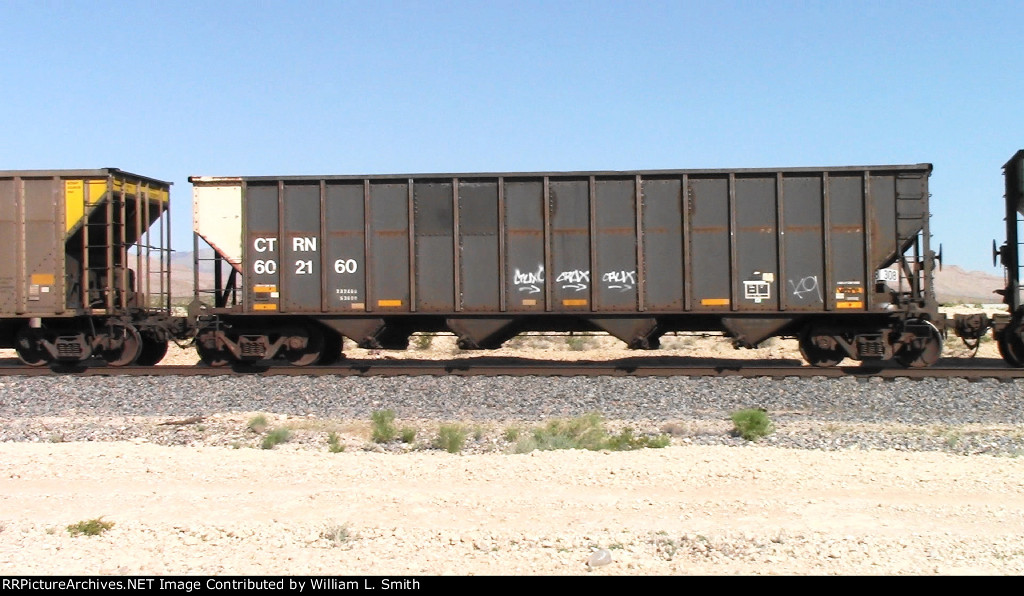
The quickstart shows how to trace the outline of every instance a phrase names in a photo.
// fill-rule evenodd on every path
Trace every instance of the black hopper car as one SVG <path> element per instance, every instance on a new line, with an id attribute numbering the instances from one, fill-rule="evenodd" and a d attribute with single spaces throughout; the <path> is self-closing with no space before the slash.
<path id="1" fill-rule="evenodd" d="M 946 317 L 938 311 L 932 276 L 940 258 L 931 248 L 928 210 L 930 164 L 816 168 L 324 176 L 192 177 L 196 291 L 187 316 L 171 316 L 168 229 L 166 221 L 169 184 L 115 170 L 0 172 L 0 232 L 16 258 L 0 260 L 0 347 L 14 347 L 26 364 L 76 362 L 98 355 L 112 365 L 156 363 L 171 339 L 194 340 L 200 358 L 210 366 L 283 359 L 297 365 L 332 363 L 340 357 L 343 336 L 366 348 L 405 349 L 413 332 L 452 332 L 463 349 L 490 349 L 526 331 L 604 331 L 636 349 L 656 349 L 663 334 L 677 331 L 722 332 L 738 347 L 754 347 L 772 336 L 797 337 L 803 357 L 814 366 L 833 366 L 847 358 L 864 361 L 894 360 L 908 368 L 934 365 L 949 331 L 973 343 L 991 330 L 1007 363 L 1024 364 L 1024 315 L 1020 295 L 1018 214 L 1024 214 L 1023 150 L 1005 165 L 1007 242 L 995 251 L 1006 269 L 1005 314 Z"/>

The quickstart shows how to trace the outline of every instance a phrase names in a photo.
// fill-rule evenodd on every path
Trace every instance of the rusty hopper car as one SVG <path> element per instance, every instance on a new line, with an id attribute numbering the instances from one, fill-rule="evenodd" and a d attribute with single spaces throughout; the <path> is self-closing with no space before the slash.
<path id="1" fill-rule="evenodd" d="M 281 356 L 300 366 L 337 359 L 342 335 L 365 347 L 399 349 L 408 346 L 411 333 L 452 331 L 463 348 L 494 348 L 522 331 L 604 330 L 634 348 L 656 348 L 659 336 L 672 331 L 714 331 L 730 335 L 737 346 L 752 347 L 773 336 L 798 336 L 804 356 L 815 366 L 834 366 L 844 359 L 896 359 L 904 366 L 929 366 L 940 356 L 943 325 L 931 286 L 934 255 L 929 246 L 929 164 L 863 167 L 663 171 L 324 176 L 192 177 L 196 237 L 213 247 L 214 288 L 198 289 L 193 313 L 200 321 L 197 343 L 201 357 L 211 365 Z"/>
<path id="2" fill-rule="evenodd" d="M 0 235 L 7 254 L 0 261 L 0 347 L 14 347 L 23 362 L 30 365 L 79 362 L 97 356 L 116 366 L 135 363 L 154 364 L 165 355 L 170 332 L 169 223 L 167 216 L 170 184 L 111 168 L 95 170 L 0 171 Z"/>
<path id="3" fill-rule="evenodd" d="M 733 337 L 736 347 L 752 347 L 773 336 L 798 336 L 804 357 L 815 366 L 832 366 L 847 358 L 866 360 L 895 359 L 905 366 L 928 366 L 939 358 L 944 327 L 931 286 L 935 254 L 929 248 L 928 191 L 930 164 L 859 167 L 605 172 L 252 177 L 192 177 L 195 233 L 213 248 L 214 287 L 198 288 L 193 313 L 200 321 L 196 340 L 201 358 L 212 365 L 279 357 L 301 365 L 336 360 L 343 335 L 363 347 L 403 349 L 414 331 L 451 331 L 464 349 L 494 348 L 523 330 L 604 330 L 634 348 L 655 348 L 662 333 L 677 331 L 718 331 Z"/>

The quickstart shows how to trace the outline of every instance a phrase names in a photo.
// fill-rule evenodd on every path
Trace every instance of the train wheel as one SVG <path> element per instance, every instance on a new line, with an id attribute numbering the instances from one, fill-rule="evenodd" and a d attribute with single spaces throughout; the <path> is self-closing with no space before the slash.
<path id="1" fill-rule="evenodd" d="M 895 358 L 902 366 L 910 368 L 919 368 L 932 366 L 940 359 L 942 350 L 943 340 L 940 333 L 933 326 L 929 325 L 930 329 L 929 337 L 924 340 L 922 346 L 918 347 L 904 347 L 895 354 Z"/>
<path id="2" fill-rule="evenodd" d="M 999 353 L 1006 363 L 1013 367 L 1021 367 L 1021 362 L 1017 355 L 1016 351 L 1011 348 L 1007 345 L 1007 340 L 1005 333 L 1000 335 L 997 341 L 997 345 Z"/>
<path id="3" fill-rule="evenodd" d="M 112 325 L 109 327 L 111 338 L 120 340 L 120 346 L 114 348 L 97 350 L 97 354 L 110 366 L 127 366 L 135 363 L 141 354 L 143 347 L 143 341 L 137 329 L 131 325 Z"/>
<path id="4" fill-rule="evenodd" d="M 1006 328 L 1000 335 L 997 341 L 997 346 L 1000 354 L 1006 363 L 1013 367 L 1019 368 L 1024 366 L 1024 343 L 1017 334 L 1008 332 L 1010 328 Z"/>
<path id="5" fill-rule="evenodd" d="M 825 368 L 835 366 L 844 360 L 846 354 L 836 343 L 832 336 L 815 335 L 806 332 L 799 340 L 800 351 L 805 360 L 813 366 Z"/>
<path id="6" fill-rule="evenodd" d="M 216 328 L 212 327 L 206 327 L 198 331 L 194 340 L 196 351 L 202 363 L 211 367 L 220 367 L 228 365 L 232 362 L 232 354 L 226 350 L 217 348 L 215 339 L 216 337 Z"/>
<path id="7" fill-rule="evenodd" d="M 18 332 L 16 340 L 15 348 L 19 359 L 23 364 L 34 367 L 38 367 L 47 364 L 49 354 L 41 345 L 42 334 L 41 330 L 25 327 Z"/>
<path id="8" fill-rule="evenodd" d="M 141 353 L 135 363 L 140 366 L 153 366 L 159 363 L 167 353 L 169 344 L 165 341 L 160 341 L 147 335 L 142 335 L 142 349 Z"/>
<path id="9" fill-rule="evenodd" d="M 323 334 L 320 330 L 313 328 L 304 328 L 303 331 L 306 337 L 306 343 L 305 347 L 292 349 L 285 349 L 283 353 L 284 357 L 292 364 L 296 366 L 306 366 L 319 361 L 323 355 L 325 343 Z"/>
<path id="10" fill-rule="evenodd" d="M 212 367 L 220 367 L 225 366 L 231 363 L 231 354 L 227 351 L 214 348 L 208 348 L 197 338 L 195 344 L 197 354 L 203 364 Z"/>
<path id="11" fill-rule="evenodd" d="M 228 365 L 231 362 L 229 353 L 221 350 L 210 350 L 197 343 L 196 346 L 197 354 L 203 364 L 213 367 L 220 367 Z"/>

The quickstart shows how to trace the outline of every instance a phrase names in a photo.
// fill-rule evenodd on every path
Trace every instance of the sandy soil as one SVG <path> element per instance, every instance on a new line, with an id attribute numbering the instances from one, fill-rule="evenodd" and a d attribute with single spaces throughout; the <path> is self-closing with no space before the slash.
<path id="1" fill-rule="evenodd" d="M 171 447 L 129 443 L 0 444 L 1 574 L 571 574 L 1020 574 L 1024 566 L 1024 459 L 965 457 L 932 453 L 792 451 L 765 447 L 677 447 L 621 453 L 566 451 L 520 455 L 417 452 L 400 455 L 358 451 L 335 454 L 283 447 L 273 450 Z M 66 525 L 99 517 L 115 525 L 100 537 L 70 536 Z M 610 554 L 610 564 L 593 568 L 587 563 L 599 548 Z"/>

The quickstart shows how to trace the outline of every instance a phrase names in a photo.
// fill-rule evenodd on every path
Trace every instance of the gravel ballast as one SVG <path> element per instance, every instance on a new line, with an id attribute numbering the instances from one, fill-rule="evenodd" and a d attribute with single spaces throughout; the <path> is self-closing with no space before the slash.
<path id="1" fill-rule="evenodd" d="M 167 420 L 230 413 L 261 412 L 290 417 L 368 421 L 373 410 L 391 409 L 399 419 L 418 421 L 463 421 L 488 425 L 541 422 L 553 418 L 574 417 L 595 412 L 612 422 L 647 432 L 657 432 L 668 423 L 688 424 L 692 432 L 677 429 L 675 433 L 692 444 L 736 444 L 744 442 L 715 428 L 727 423 L 730 412 L 745 408 L 763 408 L 776 424 L 777 432 L 762 440 L 766 444 L 794 448 L 830 449 L 839 448 L 940 450 L 958 453 L 1024 454 L 1024 383 L 951 379 L 803 379 L 556 377 L 380 377 L 372 378 L 235 376 L 231 377 L 92 377 L 57 376 L 40 378 L 0 378 L 0 441 L 51 441 L 55 429 L 39 424 L 38 419 L 63 419 L 64 440 L 121 440 L 150 435 L 146 419 Z M 112 418 L 125 419 L 125 428 L 117 432 L 96 422 Z M 154 442 L 168 442 L 158 433 Z"/>
<path id="2" fill-rule="evenodd" d="M 1021 382 L 851 379 L 424 377 L 390 378 L 274 377 L 94 377 L 0 378 L 0 575 L 16 574 L 683 574 L 1024 574 L 1024 412 Z M 597 411 L 614 431 L 629 426 L 639 434 L 669 434 L 671 447 L 627 452 L 554 451 L 513 454 L 507 430 Z M 750 407 L 766 409 L 777 430 L 754 444 L 730 435 L 729 412 Z M 416 429 L 416 441 L 381 445 L 369 441 L 371 412 L 393 409 L 397 424 Z M 440 423 L 457 422 L 470 430 L 465 450 L 455 455 L 431 446 Z M 266 432 L 249 428 L 254 415 L 263 413 L 269 428 L 290 428 L 291 440 L 268 450 L 258 448 Z M 99 516 L 115 525 L 100 537 L 71 537 L 65 526 Z M 326 439 L 330 431 L 339 434 L 345 451 L 331 454 Z"/>

